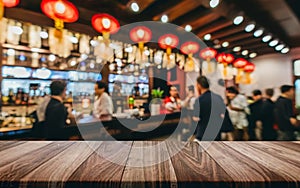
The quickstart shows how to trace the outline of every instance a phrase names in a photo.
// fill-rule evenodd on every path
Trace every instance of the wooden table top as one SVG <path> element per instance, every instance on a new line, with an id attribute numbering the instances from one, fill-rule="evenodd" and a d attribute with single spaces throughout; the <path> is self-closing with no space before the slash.
<path id="1" fill-rule="evenodd" d="M 114 142 L 57 141 L 0 141 L 0 187 L 124 187 L 295 187 L 300 186 L 300 142 L 216 142 L 210 143 L 206 142 L 196 143 L 188 143 L 180 152 L 161 163 L 143 167 L 134 167 L 136 163 L 147 162 L 161 158 L 162 154 L 171 155 L 172 151 L 180 146 L 180 142 L 131 141 L 121 142 L 128 147 L 116 147 Z M 147 153 L 141 148 L 151 146 L 161 144 L 161 149 Z M 109 153 L 109 160 L 101 154 Z M 118 164 L 110 161 L 117 160 Z M 91 149 L 88 144 L 96 149 Z"/>

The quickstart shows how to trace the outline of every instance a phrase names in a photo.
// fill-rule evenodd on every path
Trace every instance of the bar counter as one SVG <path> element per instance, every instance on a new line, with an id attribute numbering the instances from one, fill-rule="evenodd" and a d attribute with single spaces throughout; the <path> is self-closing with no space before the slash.
<path id="1" fill-rule="evenodd" d="M 180 145 L 180 142 L 137 141 L 122 141 L 130 147 L 115 147 L 114 142 L 108 141 L 87 142 L 79 141 L 0 141 L 0 187 L 297 187 L 300 183 L 300 142 L 213 142 L 208 148 L 209 142 L 189 143 L 178 153 L 172 156 L 163 162 L 143 167 L 132 167 L 137 162 L 159 159 L 163 153 L 170 153 Z M 143 153 L 143 150 L 133 150 L 132 147 L 147 147 L 156 144 L 162 144 L 164 150 L 151 152 L 151 154 Z M 118 165 L 102 157 L 102 153 L 114 153 L 109 160 L 118 159 Z M 88 145 L 93 145 L 95 150 L 91 149 Z"/>

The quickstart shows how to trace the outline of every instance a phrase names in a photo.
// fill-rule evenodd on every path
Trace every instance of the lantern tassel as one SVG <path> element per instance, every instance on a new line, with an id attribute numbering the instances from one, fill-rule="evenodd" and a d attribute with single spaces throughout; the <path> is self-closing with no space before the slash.
<path id="1" fill-rule="evenodd" d="M 227 75 L 227 65 L 228 67 L 227 63 L 223 63 L 224 68 L 223 71 L 224 78 L 226 79 Z"/>
<path id="2" fill-rule="evenodd" d="M 242 70 L 243 69 L 239 68 L 238 68 L 237 72 L 238 70 L 237 75 L 235 79 L 236 83 L 240 83 L 241 81 L 242 74 Z"/>
<path id="3" fill-rule="evenodd" d="M 59 19 L 56 19 L 54 20 L 55 24 L 55 29 L 56 27 L 55 31 L 54 36 L 60 40 L 61 41 L 63 36 L 62 31 L 64 27 L 64 23 L 63 21 Z"/>
<path id="4" fill-rule="evenodd" d="M 4 5 L 3 0 L 0 0 L 0 21 L 3 17 L 4 13 Z"/>
<path id="5" fill-rule="evenodd" d="M 138 45 L 140 52 L 142 58 L 143 56 L 144 46 L 144 42 L 139 42 Z"/>
<path id="6" fill-rule="evenodd" d="M 246 84 L 251 84 L 251 74 L 247 72 L 246 75 L 245 85 Z"/>
<path id="7" fill-rule="evenodd" d="M 208 68 L 208 73 L 212 73 L 213 71 L 212 70 L 211 59 L 209 58 L 206 59 Z"/>
<path id="8" fill-rule="evenodd" d="M 102 32 L 103 39 L 106 46 L 109 46 L 110 40 L 109 41 L 110 35 L 110 33 L 108 32 Z"/>

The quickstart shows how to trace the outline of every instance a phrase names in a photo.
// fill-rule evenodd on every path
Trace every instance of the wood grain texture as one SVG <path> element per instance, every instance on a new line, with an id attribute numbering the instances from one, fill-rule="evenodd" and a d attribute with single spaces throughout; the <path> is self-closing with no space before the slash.
<path id="1" fill-rule="evenodd" d="M 87 142 L 59 141 L 30 141 L 24 142 L 12 141 L 4 142 L 0 143 L 0 187 L 64 187 L 68 188 L 79 187 L 298 187 L 300 183 L 300 142 L 211 142 L 188 143 L 184 146 L 182 142 L 136 141 L 117 142 L 113 141 L 91 141 Z"/>
<path id="2" fill-rule="evenodd" d="M 225 142 L 226 145 L 230 147 L 255 161 L 258 164 L 263 166 L 264 168 L 274 172 L 275 173 L 279 173 L 285 180 L 285 186 L 298 186 L 300 182 L 300 169 L 299 167 L 294 165 L 282 157 L 278 157 L 277 153 L 272 153 L 265 150 L 265 149 L 269 144 L 266 142 L 261 142 L 258 144 L 260 148 L 254 147 L 249 144 L 250 143 L 240 142 Z M 299 158 L 295 159 L 299 163 Z M 271 181 L 276 181 L 276 179 L 275 179 Z"/>
<path id="3" fill-rule="evenodd" d="M 232 178 L 213 160 L 211 160 L 210 156 L 195 143 L 188 144 L 188 146 L 181 149 L 183 143 L 175 142 L 167 142 L 168 151 L 171 153 L 176 153 L 177 151 L 181 151 L 171 157 L 172 164 L 175 170 L 176 175 L 178 182 L 178 187 L 188 187 L 192 186 L 199 187 L 231 187 Z"/>
<path id="4" fill-rule="evenodd" d="M 81 187 L 96 186 L 101 184 L 101 187 L 120 187 L 121 179 L 130 151 L 132 143 L 134 143 L 130 141 L 126 142 L 117 142 L 120 144 L 115 144 L 117 143 L 112 141 L 108 141 L 102 143 L 96 151 L 83 163 L 81 165 L 72 175 L 68 181 L 71 183 L 68 183 L 67 187 Z M 86 181 L 88 178 L 89 182 Z"/>
<path id="5" fill-rule="evenodd" d="M 103 142 L 89 142 L 89 145 L 86 142 L 76 142 L 76 144 L 72 144 L 66 149 L 56 155 L 35 169 L 25 176 L 20 180 L 22 186 L 31 187 L 35 186 L 36 187 L 64 187 L 65 183 L 78 167 L 95 151 L 89 146 L 96 147 Z M 65 148 L 65 144 L 69 144 L 69 142 L 56 142 L 58 147 L 57 149 L 61 147 Z"/>
<path id="6" fill-rule="evenodd" d="M 161 143 L 156 141 L 144 141 L 142 142 L 138 141 L 133 144 L 126 166 L 122 179 L 121 187 L 171 187 L 175 186 L 177 182 L 174 169 L 170 160 L 168 160 L 169 154 L 165 143 Z M 137 166 L 144 166 L 145 167 L 139 167 Z M 154 164 L 150 166 L 150 164 Z"/>
<path id="7" fill-rule="evenodd" d="M 211 145 L 207 146 L 208 143 L 202 143 L 200 144 L 206 151 L 211 157 L 212 159 L 216 161 L 221 168 L 225 170 L 228 175 L 232 178 L 236 185 L 234 186 L 249 187 L 259 187 L 270 184 L 271 180 L 278 182 L 284 182 L 286 179 L 282 176 L 273 171 L 272 171 L 257 163 L 246 153 L 242 153 L 238 152 L 232 148 L 223 143 L 219 142 L 217 143 L 213 142 Z M 279 184 L 273 182 L 272 187 Z M 230 145 L 232 144 L 228 143 Z"/>

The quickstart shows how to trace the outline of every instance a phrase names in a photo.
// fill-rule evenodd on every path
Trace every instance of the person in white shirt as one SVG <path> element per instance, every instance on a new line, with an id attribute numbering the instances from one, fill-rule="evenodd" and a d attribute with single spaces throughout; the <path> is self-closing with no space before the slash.
<path id="1" fill-rule="evenodd" d="M 195 86 L 192 85 L 188 86 L 187 91 L 187 95 L 184 101 L 182 101 L 182 107 L 184 107 L 188 110 L 192 110 L 194 109 L 194 105 L 196 98 L 195 94 L 194 87 Z"/>
<path id="2" fill-rule="evenodd" d="M 96 98 L 94 102 L 94 106 L 93 113 L 94 117 L 98 118 L 101 120 L 110 120 L 112 119 L 113 109 L 113 103 L 111 98 L 108 93 L 108 89 L 107 84 L 101 81 L 97 81 L 95 85 L 95 92 Z"/>
<path id="3" fill-rule="evenodd" d="M 238 90 L 234 87 L 229 87 L 227 88 L 226 89 L 226 94 L 230 101 L 228 106 L 230 118 L 233 124 L 235 129 L 234 134 L 235 140 L 248 140 L 249 138 L 247 129 L 248 125 L 247 114 L 249 111 L 248 106 L 247 99 L 244 95 L 240 94 L 239 94 Z"/>

